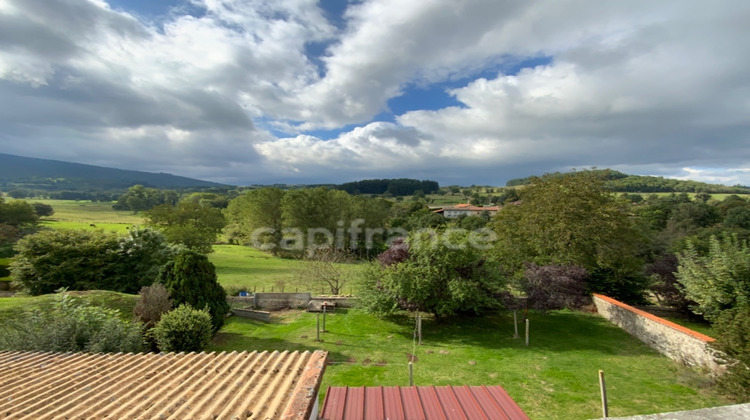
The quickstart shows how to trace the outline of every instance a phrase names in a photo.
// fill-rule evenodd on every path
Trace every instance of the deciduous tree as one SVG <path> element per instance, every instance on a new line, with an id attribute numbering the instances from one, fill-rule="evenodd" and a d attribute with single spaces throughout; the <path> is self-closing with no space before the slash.
<path id="1" fill-rule="evenodd" d="M 588 284 L 591 291 L 601 292 L 617 298 L 632 301 L 640 298 L 646 282 L 640 273 L 643 263 L 637 253 L 646 239 L 625 203 L 606 190 L 602 176 L 595 171 L 581 171 L 567 174 L 555 174 L 533 179 L 521 192 L 520 204 L 505 206 L 493 219 L 491 223 L 498 237 L 495 253 L 511 272 L 520 277 L 525 263 L 571 265 L 582 267 L 590 273 Z"/>
<path id="2" fill-rule="evenodd" d="M 162 232 L 169 242 L 182 245 L 193 250 L 204 253 L 212 253 L 212 246 L 226 224 L 224 216 L 220 209 L 208 206 L 203 206 L 197 202 L 187 201 L 174 206 L 165 204 L 157 206 L 145 212 L 146 225 Z"/>

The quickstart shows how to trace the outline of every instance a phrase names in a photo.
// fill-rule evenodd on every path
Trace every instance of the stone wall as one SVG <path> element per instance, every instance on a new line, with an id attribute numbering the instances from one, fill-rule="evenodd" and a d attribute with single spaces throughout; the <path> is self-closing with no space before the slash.
<path id="1" fill-rule="evenodd" d="M 270 312 L 265 311 L 261 311 L 249 309 L 246 309 L 231 309 L 232 314 L 245 318 L 247 318 L 264 322 L 269 323 L 271 322 L 271 316 Z"/>
<path id="2" fill-rule="evenodd" d="M 714 374 L 720 373 L 723 369 L 716 361 L 715 352 L 707 345 L 715 339 L 653 315 L 603 295 L 594 294 L 593 299 L 599 313 L 607 319 L 656 350 L 670 358 L 690 366 L 706 369 Z"/>

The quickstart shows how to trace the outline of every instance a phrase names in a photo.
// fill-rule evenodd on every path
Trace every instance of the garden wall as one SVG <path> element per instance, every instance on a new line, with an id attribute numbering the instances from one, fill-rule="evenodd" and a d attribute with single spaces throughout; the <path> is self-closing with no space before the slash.
<path id="1" fill-rule="evenodd" d="M 249 309 L 241 309 L 237 308 L 231 310 L 232 314 L 245 318 L 247 318 L 264 322 L 269 323 L 271 322 L 271 316 L 270 312 L 265 311 L 261 311 Z"/>
<path id="2" fill-rule="evenodd" d="M 670 358 L 690 366 L 704 368 L 715 374 L 721 373 L 722 368 L 716 361 L 715 352 L 707 345 L 715 339 L 689 329 L 653 315 L 603 295 L 594 294 L 593 299 L 598 311 L 602 316 L 656 350 Z"/>

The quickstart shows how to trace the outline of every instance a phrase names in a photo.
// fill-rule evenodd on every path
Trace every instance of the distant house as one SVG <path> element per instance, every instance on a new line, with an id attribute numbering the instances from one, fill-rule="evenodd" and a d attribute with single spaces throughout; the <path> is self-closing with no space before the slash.
<path id="1" fill-rule="evenodd" d="M 1 417 L 38 419 L 57 418 L 167 419 L 250 419 L 317 420 L 317 396 L 327 357 L 325 351 L 303 352 L 264 352 L 102 354 L 19 352 L 0 352 L 0 368 L 2 372 L 0 408 Z"/>
<path id="2" fill-rule="evenodd" d="M 476 206 L 469 204 L 458 204 L 458 205 L 446 207 L 434 211 L 435 213 L 442 214 L 445 218 L 452 219 L 463 215 L 468 216 L 476 216 L 481 214 L 486 211 L 491 216 L 495 215 L 499 211 L 500 207 L 498 206 Z"/>

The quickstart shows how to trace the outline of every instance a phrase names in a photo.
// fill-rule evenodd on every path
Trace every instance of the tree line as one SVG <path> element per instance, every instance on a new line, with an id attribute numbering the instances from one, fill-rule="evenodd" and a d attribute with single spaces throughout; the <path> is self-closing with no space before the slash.
<path id="1" fill-rule="evenodd" d="M 605 181 L 605 185 L 609 190 L 617 192 L 650 193 L 668 193 L 672 192 L 679 193 L 685 192 L 690 193 L 703 193 L 746 194 L 750 193 L 750 187 L 741 185 L 729 186 L 717 184 L 710 184 L 697 181 L 672 179 L 653 176 L 630 175 L 610 169 L 592 170 Z M 507 187 L 521 186 L 530 184 L 536 177 L 528 177 L 511 179 L 506 182 Z M 557 172 L 549 175 L 554 176 L 566 176 L 570 174 Z"/>

